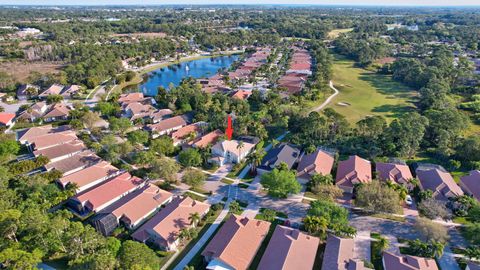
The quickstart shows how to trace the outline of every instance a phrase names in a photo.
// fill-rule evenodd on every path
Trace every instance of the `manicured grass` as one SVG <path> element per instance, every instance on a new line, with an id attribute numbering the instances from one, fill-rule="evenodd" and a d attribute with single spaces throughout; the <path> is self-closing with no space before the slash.
<path id="1" fill-rule="evenodd" d="M 355 123 L 367 116 L 376 115 L 381 115 L 385 117 L 390 121 L 405 113 L 414 110 L 413 102 L 416 96 L 416 92 L 409 88 L 399 83 L 392 80 L 390 76 L 377 74 L 373 72 L 360 68 L 354 66 L 354 61 L 349 60 L 342 56 L 336 55 L 333 67 L 333 79 L 334 85 L 340 92 L 332 101 L 328 106 L 345 116 L 350 123 Z"/>
<path id="2" fill-rule="evenodd" d="M 189 197 L 195 200 L 203 202 L 204 201 L 208 198 L 204 197 L 202 197 L 198 195 L 187 191 L 187 192 L 184 193 L 184 195 Z"/>
<path id="3" fill-rule="evenodd" d="M 210 193 L 202 188 L 198 187 L 191 187 L 189 190 L 199 193 L 203 194 L 207 196 L 211 194 Z"/>
<path id="4" fill-rule="evenodd" d="M 345 33 L 351 32 L 354 29 L 352 28 L 346 28 L 344 29 L 334 29 L 330 31 L 327 35 L 327 36 L 329 39 L 333 39 L 337 38 L 340 34 Z"/>
<path id="5" fill-rule="evenodd" d="M 383 270 L 382 257 L 382 251 L 378 241 L 371 241 L 371 260 L 375 268 L 375 270 Z M 380 239 L 380 234 L 376 233 L 371 233 L 371 237 L 374 239 Z"/>
<path id="6" fill-rule="evenodd" d="M 406 221 L 405 217 L 393 216 L 395 215 L 387 214 L 382 214 L 376 213 L 378 214 L 373 214 L 370 216 L 378 218 L 386 219 L 398 222 L 404 222 Z"/>
<path id="7" fill-rule="evenodd" d="M 245 166 L 247 166 L 247 163 L 245 162 L 241 162 L 243 163 L 235 164 L 232 169 L 227 175 L 227 177 L 232 178 L 234 178 L 238 176 Z"/>
<path id="8" fill-rule="evenodd" d="M 234 181 L 233 180 L 229 180 L 229 179 L 224 178 L 220 180 L 221 182 L 229 185 L 234 183 Z"/>
<path id="9" fill-rule="evenodd" d="M 276 212 L 276 216 L 282 218 L 286 218 L 284 219 L 288 218 L 288 215 L 286 213 L 278 211 L 274 211 Z M 267 208 L 260 208 L 259 212 L 262 214 L 263 213 L 264 213 Z"/>

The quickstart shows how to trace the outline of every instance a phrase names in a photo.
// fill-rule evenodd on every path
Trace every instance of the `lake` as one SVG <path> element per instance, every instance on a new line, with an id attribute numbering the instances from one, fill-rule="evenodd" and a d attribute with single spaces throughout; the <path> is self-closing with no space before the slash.
<path id="1" fill-rule="evenodd" d="M 149 96 L 155 96 L 158 91 L 158 87 L 161 86 L 167 89 L 172 84 L 177 87 L 183 79 L 188 77 L 199 78 L 210 77 L 216 74 L 219 69 L 228 69 L 232 63 L 238 59 L 241 55 L 231 55 L 227 56 L 220 56 L 187 61 L 161 68 L 148 73 L 145 80 L 137 86 L 137 90 Z"/>

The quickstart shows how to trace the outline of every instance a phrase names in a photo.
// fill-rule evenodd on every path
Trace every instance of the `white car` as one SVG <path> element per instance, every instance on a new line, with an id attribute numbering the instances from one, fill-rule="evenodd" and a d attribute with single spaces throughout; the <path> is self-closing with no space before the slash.
<path id="1" fill-rule="evenodd" d="M 405 199 L 405 203 L 409 206 L 411 206 L 413 204 L 413 200 L 411 196 L 409 195 L 407 195 Z"/>

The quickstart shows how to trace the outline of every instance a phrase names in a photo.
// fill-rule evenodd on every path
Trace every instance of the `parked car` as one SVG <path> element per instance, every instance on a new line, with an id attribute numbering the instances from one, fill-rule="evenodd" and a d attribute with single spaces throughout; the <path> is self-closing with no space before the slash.
<path id="1" fill-rule="evenodd" d="M 413 205 L 413 200 L 411 196 L 409 195 L 407 195 L 405 199 L 405 203 L 409 206 Z"/>

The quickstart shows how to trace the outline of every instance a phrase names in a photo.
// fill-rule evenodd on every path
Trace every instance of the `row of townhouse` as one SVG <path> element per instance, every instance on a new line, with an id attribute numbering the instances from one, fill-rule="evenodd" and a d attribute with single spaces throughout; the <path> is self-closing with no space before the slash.
<path id="1" fill-rule="evenodd" d="M 17 133 L 17 140 L 28 147 L 34 157 L 44 156 L 49 158 L 49 163 L 44 166 L 46 171 L 55 170 L 61 171 L 62 175 L 57 181 L 58 185 L 65 190 L 71 186 L 75 187 L 75 195 L 68 199 L 66 204 L 73 213 L 82 218 L 93 215 L 92 224 L 101 232 L 106 235 L 111 234 L 116 227 L 123 225 L 129 229 L 133 230 L 147 220 L 150 216 L 172 200 L 172 194 L 146 182 L 144 180 L 118 169 L 102 159 L 84 145 L 69 126 L 54 127 L 49 125 L 22 130 Z"/>
<path id="2" fill-rule="evenodd" d="M 81 90 L 81 86 L 77 85 L 70 85 L 66 86 L 58 84 L 53 84 L 46 89 L 42 91 L 39 86 L 29 84 L 25 84 L 20 86 L 17 90 L 16 95 L 17 95 L 17 99 L 22 100 L 26 100 L 30 98 L 37 98 L 44 99 L 51 95 L 60 95 L 67 99 L 71 98 L 75 95 Z"/>
<path id="3" fill-rule="evenodd" d="M 40 119 L 46 122 L 51 122 L 63 120 L 67 120 L 69 118 L 70 112 L 72 109 L 70 106 L 63 102 L 58 103 L 50 105 L 43 101 L 41 102 L 37 102 L 31 105 L 31 106 L 18 114 L 17 120 L 28 122 L 34 122 Z"/>
<path id="4" fill-rule="evenodd" d="M 306 49 L 295 46 L 292 47 L 293 53 L 290 59 L 289 68 L 286 72 L 278 81 L 278 87 L 284 88 L 283 95 L 287 96 L 295 94 L 301 92 L 306 82 L 308 77 L 312 75 L 312 57 Z"/>
<path id="5" fill-rule="evenodd" d="M 306 154 L 296 147 L 285 143 L 281 143 L 272 149 L 266 154 L 258 168 L 259 175 L 272 170 L 282 163 L 286 164 L 289 169 L 296 167 L 298 179 L 307 182 L 315 174 L 320 174 L 324 175 L 331 174 L 335 161 L 335 152 L 331 150 L 327 150 L 319 148 L 312 153 Z M 466 193 L 480 200 L 480 171 L 471 171 L 469 175 L 460 178 L 460 186 L 456 183 L 451 175 L 441 166 L 430 164 L 419 164 L 414 171 L 419 183 L 421 190 L 432 190 L 434 199 L 443 200 L 448 200 L 448 198 L 464 195 Z M 337 168 L 335 181 L 337 186 L 348 193 L 352 193 L 355 185 L 363 183 L 370 183 L 373 179 L 371 162 L 358 156 L 350 156 L 347 160 L 339 161 Z M 385 181 L 391 181 L 398 184 L 403 185 L 410 189 L 414 186 L 409 182 L 414 178 L 411 170 L 409 166 L 403 162 L 398 160 L 393 160 L 389 162 L 377 162 L 375 167 L 378 180 Z"/>

